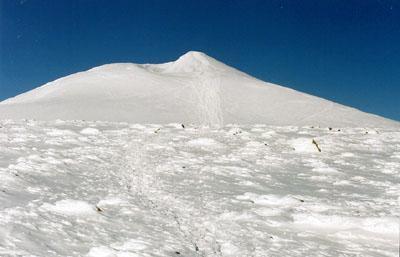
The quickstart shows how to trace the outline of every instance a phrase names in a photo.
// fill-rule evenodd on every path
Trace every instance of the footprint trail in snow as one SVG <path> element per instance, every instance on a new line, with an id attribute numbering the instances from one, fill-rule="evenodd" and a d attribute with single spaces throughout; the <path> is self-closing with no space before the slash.
<path id="1" fill-rule="evenodd" d="M 162 125 L 137 125 L 124 123 L 69 121 L 52 122 L 22 121 L 0 121 L 0 256 L 7 256 L 261 256 L 398 256 L 398 198 L 400 191 L 400 132 L 395 130 L 347 129 L 331 130 L 327 128 L 250 126 L 238 126 L 228 125 L 219 129 L 178 124 Z"/>

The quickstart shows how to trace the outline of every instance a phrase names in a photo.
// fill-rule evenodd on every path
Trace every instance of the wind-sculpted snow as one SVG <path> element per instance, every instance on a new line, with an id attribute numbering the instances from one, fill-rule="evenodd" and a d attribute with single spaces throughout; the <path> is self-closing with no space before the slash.
<path id="1" fill-rule="evenodd" d="M 275 127 L 262 125 L 242 126 L 229 125 L 220 128 L 196 127 L 187 124 L 149 125 L 104 122 L 66 121 L 59 120 L 51 122 L 25 121 L 0 121 L 0 256 L 225 256 L 398 256 L 399 225 L 398 200 L 400 193 L 400 131 L 388 129 L 285 127 Z"/>

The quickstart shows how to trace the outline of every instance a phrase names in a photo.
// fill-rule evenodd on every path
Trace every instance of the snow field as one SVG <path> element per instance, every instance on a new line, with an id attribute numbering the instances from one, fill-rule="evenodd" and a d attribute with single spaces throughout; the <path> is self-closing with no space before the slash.
<path id="1" fill-rule="evenodd" d="M 171 124 L 167 125 L 77 121 L 40 122 L 36 121 L 6 121 L 0 121 L 0 256 L 105 256 L 109 257 L 142 256 L 339 256 L 398 256 L 398 207 L 400 176 L 400 131 L 387 129 L 369 130 L 362 128 L 343 129 L 339 132 L 323 128 L 297 127 L 274 127 L 262 125 L 244 126 L 228 125 L 222 128 L 196 127 L 189 124 Z M 319 144 L 320 153 L 313 143 L 313 139 Z"/>

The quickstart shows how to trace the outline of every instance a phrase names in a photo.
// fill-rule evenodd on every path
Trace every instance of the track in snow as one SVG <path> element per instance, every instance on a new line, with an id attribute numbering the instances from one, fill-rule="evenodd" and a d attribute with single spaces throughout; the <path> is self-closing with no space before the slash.
<path id="1" fill-rule="evenodd" d="M 175 223 L 175 232 L 181 239 L 182 245 L 177 252 L 181 253 L 184 248 L 192 256 L 221 256 L 220 246 L 216 238 L 215 229 L 216 223 L 204 225 L 196 213 L 184 213 L 194 207 L 189 203 L 182 201 L 176 202 L 176 194 L 167 191 L 162 179 L 158 174 L 162 168 L 163 163 L 156 160 L 160 155 L 155 151 L 151 152 L 151 146 L 161 146 L 165 143 L 160 140 L 159 132 L 164 134 L 163 127 L 158 128 L 149 130 L 144 136 L 140 133 L 134 133 L 135 137 L 128 139 L 129 144 L 126 150 L 124 164 L 121 171 L 123 181 L 126 181 L 127 190 L 138 199 L 142 207 L 149 210 L 153 215 L 167 219 L 171 223 Z M 204 208 L 204 203 L 200 197 L 200 201 L 195 202 L 197 208 Z"/>
<path id="2" fill-rule="evenodd" d="M 198 110 L 196 117 L 200 118 L 195 122 L 198 124 L 202 124 L 212 126 L 221 126 L 224 124 L 222 111 L 221 100 L 221 82 L 219 78 L 211 75 L 207 73 L 200 73 L 199 76 L 199 81 L 193 84 L 194 89 L 196 102 L 197 102 L 196 106 Z"/>
<path id="3" fill-rule="evenodd" d="M 39 122 L 35 121 L 1 121 L 0 128 L 0 256 L 7 256 L 179 256 L 217 256 L 339 256 L 398 256 L 398 201 L 400 177 L 400 132 L 395 130 L 353 129 L 338 129 L 297 127 L 270 127 L 262 125 L 214 128 L 187 126 L 183 129 L 180 124 L 161 125 L 137 125 L 121 123 L 71 121 Z M 322 152 L 317 151 L 312 139 L 318 143 Z"/>

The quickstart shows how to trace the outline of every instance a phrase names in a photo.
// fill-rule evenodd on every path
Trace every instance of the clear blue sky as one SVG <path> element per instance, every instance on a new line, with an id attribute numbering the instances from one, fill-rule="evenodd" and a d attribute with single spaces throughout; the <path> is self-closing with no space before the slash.
<path id="1" fill-rule="evenodd" d="M 400 0 L 347 0 L 283 1 L 263 0 L 259 1 L 243 0 L 238 1 L 192 0 L 145 0 L 141 1 L 101 0 L 0 0 L 0 100 L 13 96 L 60 77 L 106 63 L 119 62 L 156 63 L 173 60 L 189 50 L 202 51 L 228 64 L 259 78 L 390 118 L 400 120 Z"/>

